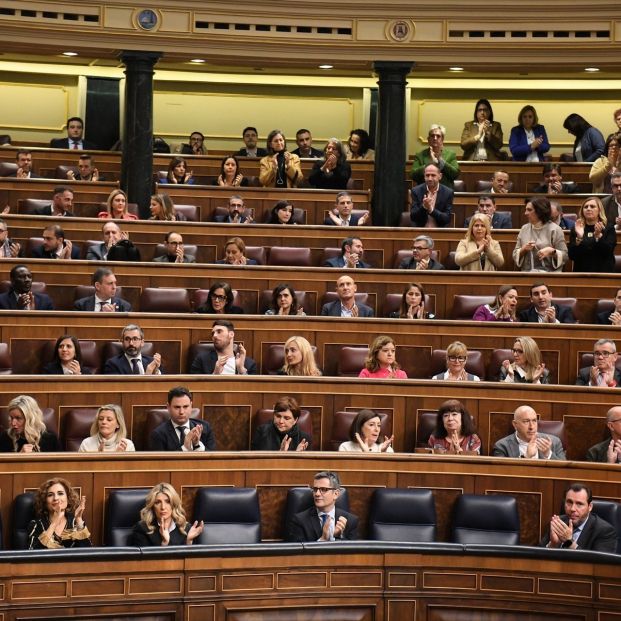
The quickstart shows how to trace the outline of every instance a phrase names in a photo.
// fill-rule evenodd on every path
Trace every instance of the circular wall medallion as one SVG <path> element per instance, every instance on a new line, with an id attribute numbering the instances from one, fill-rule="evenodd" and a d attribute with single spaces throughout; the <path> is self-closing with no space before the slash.
<path id="1" fill-rule="evenodd" d="M 153 30 L 158 26 L 159 20 L 157 13 L 153 10 L 149 9 L 144 9 L 139 12 L 136 19 L 138 26 L 144 30 L 149 31 Z"/>
<path id="2" fill-rule="evenodd" d="M 391 21 L 388 28 L 388 32 L 391 38 L 398 42 L 402 42 L 410 39 L 413 33 L 413 27 L 411 21 L 401 20 Z"/>

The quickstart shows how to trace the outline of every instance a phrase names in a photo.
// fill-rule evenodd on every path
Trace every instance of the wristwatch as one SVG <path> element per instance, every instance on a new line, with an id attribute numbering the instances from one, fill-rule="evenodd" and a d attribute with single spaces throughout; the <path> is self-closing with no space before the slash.
<path id="1" fill-rule="evenodd" d="M 573 540 L 570 538 L 562 543 L 560 547 L 565 549 L 570 548 L 573 543 Z"/>

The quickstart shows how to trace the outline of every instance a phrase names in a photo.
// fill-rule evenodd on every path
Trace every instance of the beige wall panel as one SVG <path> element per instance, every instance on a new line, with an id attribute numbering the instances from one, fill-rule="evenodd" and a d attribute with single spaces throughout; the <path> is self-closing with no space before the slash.
<path id="1" fill-rule="evenodd" d="M 161 32 L 171 32 L 186 33 L 192 31 L 192 14 L 188 11 L 180 11 L 164 10 L 162 13 L 162 24 L 159 30 Z"/>
<path id="2" fill-rule="evenodd" d="M 132 22 L 132 18 L 134 11 L 133 6 L 122 7 L 120 6 L 113 6 L 109 7 L 105 7 L 103 17 L 103 28 L 121 28 L 125 29 L 133 27 Z"/>

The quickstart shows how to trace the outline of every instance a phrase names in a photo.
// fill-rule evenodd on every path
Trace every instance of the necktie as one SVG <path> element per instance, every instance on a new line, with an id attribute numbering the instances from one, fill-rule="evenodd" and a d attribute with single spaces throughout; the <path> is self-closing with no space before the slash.
<path id="1" fill-rule="evenodd" d="M 183 446 L 185 437 L 187 432 L 187 427 L 183 426 L 178 426 L 177 428 L 178 434 L 179 432 L 180 445 Z"/>
<path id="2" fill-rule="evenodd" d="M 323 531 L 323 527 L 324 527 L 328 517 L 328 514 L 324 513 L 321 513 L 320 515 L 321 527 Z"/>
<path id="3" fill-rule="evenodd" d="M 577 541 L 581 533 L 582 527 L 582 525 L 574 529 L 572 535 L 572 539 L 575 543 Z"/>
<path id="4" fill-rule="evenodd" d="M 141 374 L 140 369 L 137 358 L 133 358 L 131 362 L 132 362 L 132 373 L 140 375 Z"/>
<path id="5" fill-rule="evenodd" d="M 75 141 L 73 143 L 72 149 L 76 150 L 77 149 L 79 148 L 79 142 Z"/>

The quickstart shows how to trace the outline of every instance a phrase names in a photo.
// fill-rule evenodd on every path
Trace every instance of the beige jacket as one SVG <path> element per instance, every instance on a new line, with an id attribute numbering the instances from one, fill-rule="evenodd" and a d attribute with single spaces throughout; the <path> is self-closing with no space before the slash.
<path id="1" fill-rule="evenodd" d="M 458 245 L 455 257 L 455 263 L 459 266 L 461 271 L 481 271 L 480 255 L 477 250 L 477 246 L 476 242 L 472 241 L 461 240 Z M 492 239 L 488 250 L 485 255 L 486 259 L 483 271 L 495 271 L 503 266 L 504 259 L 500 245 L 498 241 Z"/>

